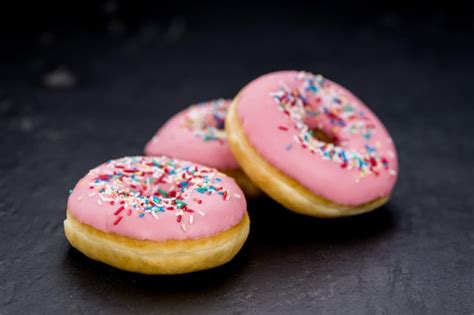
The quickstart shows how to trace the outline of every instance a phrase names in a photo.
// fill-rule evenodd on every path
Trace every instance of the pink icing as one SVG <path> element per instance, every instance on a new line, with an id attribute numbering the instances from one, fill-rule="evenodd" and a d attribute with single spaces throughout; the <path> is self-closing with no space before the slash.
<path id="1" fill-rule="evenodd" d="M 239 94 L 237 115 L 249 142 L 261 156 L 275 167 L 307 188 L 314 193 L 338 204 L 347 205 L 360 205 L 390 194 L 397 179 L 398 166 L 396 150 L 392 140 L 384 126 L 371 110 L 356 97 L 343 87 L 324 78 L 307 73 L 292 71 L 283 71 L 268 74 L 260 77 L 248 84 Z M 308 132 L 312 128 L 322 130 L 334 139 L 335 145 L 322 142 L 310 136 Z"/>
<path id="2" fill-rule="evenodd" d="M 113 233 L 134 239 L 158 241 L 193 239 L 211 236 L 229 229 L 241 221 L 246 210 L 246 201 L 244 195 L 233 179 L 214 170 L 197 164 L 161 157 L 127 157 L 105 163 L 92 170 L 78 182 L 68 199 L 68 209 L 76 220 L 107 233 Z M 164 197 L 162 191 L 168 192 L 168 198 Z M 201 177 L 208 178 L 204 181 Z"/>
<path id="3" fill-rule="evenodd" d="M 238 169 L 240 167 L 232 155 L 228 145 L 225 132 L 223 129 L 223 120 L 228 108 L 230 104 L 230 100 L 215 100 L 191 106 L 175 115 L 163 126 L 158 130 L 156 134 L 147 144 L 145 148 L 145 154 L 155 156 L 164 155 L 194 162 L 222 170 Z"/>

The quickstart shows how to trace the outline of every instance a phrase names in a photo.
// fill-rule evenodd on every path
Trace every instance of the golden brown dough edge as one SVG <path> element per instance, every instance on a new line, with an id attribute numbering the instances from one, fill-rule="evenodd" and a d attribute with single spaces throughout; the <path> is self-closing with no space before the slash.
<path id="1" fill-rule="evenodd" d="M 235 180 L 238 185 L 243 191 L 246 197 L 253 198 L 254 198 L 258 197 L 262 195 L 262 191 L 259 189 L 257 185 L 253 183 L 249 177 L 240 169 L 231 169 L 227 170 L 222 170 L 222 172 L 231 177 Z"/>
<path id="2" fill-rule="evenodd" d="M 330 218 L 348 216 L 364 213 L 376 209 L 388 201 L 389 196 L 382 197 L 361 205 L 355 206 L 339 205 L 313 193 L 293 179 L 275 168 L 262 157 L 259 154 L 248 141 L 242 128 L 237 115 L 237 109 L 239 96 L 237 95 L 234 99 L 228 111 L 225 124 L 229 146 L 234 156 L 243 170 L 254 183 L 263 191 L 275 200 L 290 210 L 298 213 L 321 218 Z"/>
<path id="3" fill-rule="evenodd" d="M 171 240 L 160 242 L 144 240 L 137 240 L 111 233 L 106 233 L 90 226 L 77 221 L 68 210 L 67 217 L 64 223 L 65 235 L 71 245 L 90 258 L 97 260 L 123 270 L 146 274 L 177 274 L 186 273 L 213 268 L 228 262 L 239 252 L 248 236 L 250 225 L 250 220 L 246 212 L 240 223 L 225 231 L 212 236 L 199 239 L 185 240 Z"/>

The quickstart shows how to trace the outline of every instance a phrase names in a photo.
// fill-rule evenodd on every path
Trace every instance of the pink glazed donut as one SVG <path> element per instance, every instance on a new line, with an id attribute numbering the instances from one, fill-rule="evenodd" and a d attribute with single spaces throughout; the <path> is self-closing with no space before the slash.
<path id="1" fill-rule="evenodd" d="M 128 271 L 150 274 L 176 274 L 211 268 L 225 263 L 237 254 L 247 237 L 249 230 L 249 221 L 246 209 L 246 202 L 242 192 L 233 179 L 210 168 L 196 164 L 164 157 L 127 157 L 107 162 L 93 169 L 79 182 L 70 194 L 67 207 L 67 218 L 64 223 L 66 237 L 73 246 L 91 258 Z"/>
<path id="2" fill-rule="evenodd" d="M 247 196 L 258 196 L 261 192 L 241 170 L 237 162 L 234 158 L 229 148 L 227 141 L 227 136 L 224 129 L 225 119 L 231 100 L 218 99 L 210 101 L 195 104 L 176 114 L 167 121 L 147 144 L 144 151 L 146 155 L 155 156 L 164 155 L 205 165 L 219 170 L 234 178 Z"/>
<path id="3" fill-rule="evenodd" d="M 396 150 L 392 140 L 384 126 L 371 110 L 355 96 L 343 87 L 321 76 L 305 72 L 283 71 L 261 76 L 245 86 L 234 100 L 227 117 L 226 126 L 229 144 L 234 156 L 247 174 L 262 190 L 289 209 L 299 213 L 320 217 L 335 217 L 352 215 L 372 210 L 387 202 L 397 179 L 398 166 Z"/>

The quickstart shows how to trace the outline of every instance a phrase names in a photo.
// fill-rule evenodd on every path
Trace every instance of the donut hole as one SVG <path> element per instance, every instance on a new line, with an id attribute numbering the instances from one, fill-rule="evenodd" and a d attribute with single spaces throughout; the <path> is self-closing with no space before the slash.
<path id="1" fill-rule="evenodd" d="M 303 123 L 307 126 L 309 133 L 312 137 L 318 141 L 326 143 L 337 144 L 337 139 L 335 135 L 329 131 L 329 127 L 324 123 L 324 118 L 323 120 L 321 116 L 307 115 L 303 119 Z"/>
<path id="2" fill-rule="evenodd" d="M 336 144 L 336 140 L 334 136 L 331 135 L 323 130 L 319 129 L 311 129 L 311 133 L 313 137 L 314 138 L 319 141 L 327 143 Z"/>

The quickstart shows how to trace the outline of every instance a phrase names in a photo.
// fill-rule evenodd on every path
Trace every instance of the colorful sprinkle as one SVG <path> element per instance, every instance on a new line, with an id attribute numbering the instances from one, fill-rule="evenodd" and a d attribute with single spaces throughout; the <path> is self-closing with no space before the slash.
<path id="1" fill-rule="evenodd" d="M 123 216 L 120 216 L 118 217 L 117 218 L 114 222 L 113 225 L 117 225 L 123 218 Z"/>
<path id="2" fill-rule="evenodd" d="M 220 184 L 222 180 L 213 169 L 202 166 L 192 166 L 187 163 L 164 157 L 127 157 L 121 159 L 109 161 L 105 165 L 91 171 L 93 178 L 90 183 L 83 183 L 94 191 L 89 194 L 89 198 L 98 195 L 97 203 L 101 206 L 103 202 L 120 205 L 113 213 L 116 217 L 113 224 L 117 226 L 124 218 L 124 210 L 128 217 L 135 213 L 137 218 L 142 218 L 149 214 L 158 220 L 160 213 L 169 212 L 174 212 L 177 223 L 182 226 L 183 231 L 186 231 L 185 221 L 192 225 L 194 210 L 190 209 L 187 200 L 192 200 L 199 204 L 203 203 L 201 199 L 189 196 L 194 192 L 209 195 L 215 195 L 225 200 L 229 198 L 229 192 Z M 205 216 L 204 212 L 198 210 L 199 215 Z"/>
<path id="3" fill-rule="evenodd" d="M 308 149 L 312 153 L 318 153 L 325 159 L 336 162 L 343 168 L 359 170 L 360 178 L 370 174 L 377 175 L 383 170 L 388 170 L 388 160 L 379 154 L 377 147 L 369 143 L 375 131 L 375 125 L 358 106 L 355 102 L 348 97 L 335 85 L 321 76 L 304 72 L 300 72 L 295 79 L 299 85 L 297 88 L 290 89 L 282 83 L 279 89 L 271 95 L 280 109 L 290 120 L 298 133 L 293 136 L 294 141 L 304 149 Z M 327 128 L 334 134 L 360 135 L 366 143 L 364 149 L 356 150 L 344 147 L 345 139 L 336 139 L 335 144 L 319 140 L 313 136 L 313 131 L 308 125 L 308 120 L 314 121 L 315 117 L 319 117 L 328 123 Z M 278 128 L 282 130 L 289 129 L 279 124 Z M 292 145 L 287 145 L 286 150 L 290 150 Z M 317 124 L 320 129 L 323 125 Z"/>
<path id="4" fill-rule="evenodd" d="M 228 107 L 228 102 L 223 99 L 218 99 L 209 102 L 205 102 L 194 105 L 189 108 L 185 114 L 183 127 L 186 128 L 194 133 L 196 137 L 202 138 L 206 142 L 213 141 L 217 141 L 223 144 L 226 138 L 226 134 L 224 129 L 225 125 L 225 118 Z"/>

